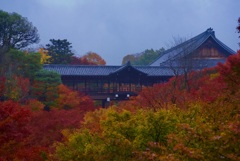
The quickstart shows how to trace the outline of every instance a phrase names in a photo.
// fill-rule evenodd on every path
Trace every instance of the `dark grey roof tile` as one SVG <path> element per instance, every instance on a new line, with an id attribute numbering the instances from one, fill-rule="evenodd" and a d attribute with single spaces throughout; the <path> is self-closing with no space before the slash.
<path id="1" fill-rule="evenodd" d="M 47 64 L 49 65 L 44 65 L 44 68 L 45 70 L 54 71 L 58 73 L 63 76 L 106 76 L 112 73 L 118 72 L 122 70 L 126 66 L 92 66 L 72 65 L 63 65 L 51 64 Z M 174 74 L 173 73 L 170 68 L 165 67 L 161 67 L 143 66 L 131 66 L 140 72 L 142 72 L 149 76 L 171 76 Z"/>

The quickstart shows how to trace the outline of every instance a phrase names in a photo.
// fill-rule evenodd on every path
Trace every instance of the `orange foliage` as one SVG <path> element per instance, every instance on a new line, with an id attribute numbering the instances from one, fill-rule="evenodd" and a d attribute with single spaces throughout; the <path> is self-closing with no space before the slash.
<path id="1" fill-rule="evenodd" d="M 79 95 L 77 91 L 74 91 L 70 89 L 62 84 L 60 86 L 59 84 L 58 91 L 58 98 L 56 99 L 57 107 L 57 108 L 64 109 L 68 109 L 72 108 L 79 107 L 80 103 L 81 100 Z"/>
<path id="2" fill-rule="evenodd" d="M 26 102 L 31 110 L 34 111 L 36 111 L 43 110 L 45 105 L 41 102 L 35 99 L 31 99 Z"/>
<path id="3" fill-rule="evenodd" d="M 89 97 L 82 94 L 80 92 L 74 91 L 70 89 L 62 84 L 58 86 L 58 93 L 59 95 L 57 99 L 55 100 L 57 105 L 56 106 L 57 108 L 64 109 L 78 108 L 85 109 L 83 108 L 89 109 L 87 108 L 92 109 L 94 107 L 93 100 L 92 101 Z"/>
<path id="4" fill-rule="evenodd" d="M 73 56 L 71 58 L 71 63 L 69 64 L 78 65 L 106 65 L 106 63 L 104 59 L 99 55 L 96 53 L 92 52 L 88 52 L 87 54 L 81 57 Z"/>
<path id="5" fill-rule="evenodd" d="M 89 52 L 81 58 L 82 64 L 85 65 L 104 65 L 106 64 L 105 60 L 101 58 L 102 57 L 97 54 L 98 53 L 91 52 Z"/>

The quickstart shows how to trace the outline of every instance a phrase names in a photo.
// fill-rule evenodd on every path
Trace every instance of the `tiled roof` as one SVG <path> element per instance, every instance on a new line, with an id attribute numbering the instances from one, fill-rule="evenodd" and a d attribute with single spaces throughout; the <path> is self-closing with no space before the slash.
<path id="1" fill-rule="evenodd" d="M 60 75 L 69 76 L 67 75 L 77 76 L 81 76 L 79 75 L 86 76 L 98 76 L 96 75 L 106 76 L 115 71 L 120 67 L 118 66 L 99 66 L 75 65 L 71 65 L 53 64 L 47 64 L 49 65 L 44 65 L 44 68 L 45 70 L 54 71 L 60 74 Z"/>
<path id="2" fill-rule="evenodd" d="M 173 70 L 168 67 L 151 66 L 137 66 L 136 68 L 141 71 L 148 74 L 148 76 L 172 76 L 174 75 Z"/>
<path id="3" fill-rule="evenodd" d="M 223 63 L 227 60 L 223 58 L 224 59 L 193 59 L 189 61 L 186 61 L 182 63 L 177 61 L 172 61 L 174 62 L 169 61 L 163 62 L 161 65 L 161 67 L 165 67 L 168 68 L 166 67 L 176 68 L 174 69 L 179 68 L 187 68 L 191 69 L 192 67 L 192 70 L 200 70 L 204 68 L 214 67 L 217 66 L 218 63 Z"/>
<path id="4" fill-rule="evenodd" d="M 191 53 L 203 44 L 207 39 L 211 37 L 211 38 L 225 50 L 229 53 L 232 54 L 236 53 L 215 37 L 215 31 L 214 33 L 213 29 L 209 28 L 204 32 L 178 45 L 163 52 L 164 53 L 152 63 L 151 62 L 150 66 L 158 66 L 163 63 L 170 60 L 175 60 L 182 57 L 187 55 Z M 227 58 L 230 55 L 226 55 Z"/>
<path id="5" fill-rule="evenodd" d="M 125 66 L 93 66 L 73 65 L 66 65 L 50 64 L 46 64 L 48 65 L 44 65 L 44 69 L 50 71 L 54 71 L 58 73 L 63 76 L 107 76 L 111 74 L 122 70 Z M 131 66 L 140 72 L 142 72 L 149 76 L 173 76 L 173 71 L 170 69 L 166 67 L 161 67 L 143 66 Z"/>

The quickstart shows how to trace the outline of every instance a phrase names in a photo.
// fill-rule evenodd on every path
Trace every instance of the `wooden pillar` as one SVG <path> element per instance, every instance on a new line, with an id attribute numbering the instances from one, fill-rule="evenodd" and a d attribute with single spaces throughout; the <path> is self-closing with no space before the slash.
<path id="1" fill-rule="evenodd" d="M 84 81 L 84 91 L 86 95 L 87 89 L 87 83 L 85 78 Z"/>
<path id="2" fill-rule="evenodd" d="M 97 85 L 97 90 L 94 92 L 98 93 L 101 93 L 101 90 L 99 88 L 99 81 L 102 79 L 100 78 L 96 80 L 97 82 L 96 81 Z"/>
<path id="3" fill-rule="evenodd" d="M 102 100 L 102 108 L 105 108 L 106 100 Z"/>

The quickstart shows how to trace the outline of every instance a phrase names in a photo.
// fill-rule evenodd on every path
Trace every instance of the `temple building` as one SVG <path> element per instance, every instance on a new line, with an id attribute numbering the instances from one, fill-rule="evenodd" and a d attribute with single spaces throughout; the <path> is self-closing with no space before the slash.
<path id="1" fill-rule="evenodd" d="M 205 68 L 216 66 L 218 62 L 224 62 L 228 56 L 236 53 L 215 37 L 213 29 L 209 28 L 204 32 L 174 47 L 167 50 L 160 55 L 161 56 L 148 66 L 132 66 L 130 62 L 122 66 L 97 66 L 75 65 L 70 65 L 48 64 L 44 65 L 44 70 L 55 71 L 61 75 L 62 83 L 74 90 L 80 91 L 88 95 L 93 99 L 102 101 L 103 108 L 108 101 L 126 100 L 131 96 L 136 96 L 141 91 L 143 87 L 150 86 L 154 84 L 166 82 L 168 79 L 177 74 L 181 74 L 186 71 L 199 70 Z"/>
<path id="2" fill-rule="evenodd" d="M 204 32 L 190 39 L 163 52 L 160 56 L 160 57 L 150 64 L 150 66 L 170 67 L 181 68 L 187 66 L 191 66 L 194 70 L 212 67 L 216 66 L 218 62 L 225 62 L 226 58 L 231 55 L 236 53 L 215 37 L 215 33 L 211 27 Z"/>

